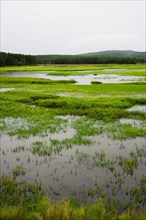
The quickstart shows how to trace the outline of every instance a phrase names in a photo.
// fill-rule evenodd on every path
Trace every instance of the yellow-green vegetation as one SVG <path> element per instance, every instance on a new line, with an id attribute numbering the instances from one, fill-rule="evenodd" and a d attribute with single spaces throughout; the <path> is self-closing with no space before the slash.
<path id="1" fill-rule="evenodd" d="M 25 71 L 62 71 L 79 71 L 96 70 L 102 70 L 109 69 L 109 70 L 113 69 L 117 69 L 117 71 L 120 69 L 126 69 L 122 71 L 129 70 L 131 70 L 127 72 L 131 73 L 134 72 L 134 73 L 139 71 L 142 73 L 143 73 L 145 68 L 145 64 L 105 64 L 93 64 L 87 65 L 89 64 L 85 64 L 83 65 L 43 65 L 25 66 L 10 66 L 0 67 L 0 72 L 4 72 Z M 87 71 L 86 74 L 89 74 Z"/>
<path id="2" fill-rule="evenodd" d="M 79 205 L 73 197 L 69 199 L 65 198 L 53 204 L 50 199 L 46 197 L 43 193 L 40 193 L 40 185 L 33 186 L 22 182 L 18 184 L 16 181 L 10 178 L 3 177 L 1 182 L 0 217 L 1 220 L 8 219 L 17 219 L 26 220 L 26 219 L 30 220 L 34 219 L 39 220 L 78 220 L 76 219 L 83 220 L 107 220 L 107 219 L 111 220 L 115 219 L 116 220 L 145 220 L 146 214 L 145 210 L 136 211 L 138 210 L 129 207 L 124 211 L 118 212 L 116 206 L 120 205 L 110 201 L 107 204 L 104 200 L 104 198 L 100 198 L 95 204 L 91 205 Z"/>

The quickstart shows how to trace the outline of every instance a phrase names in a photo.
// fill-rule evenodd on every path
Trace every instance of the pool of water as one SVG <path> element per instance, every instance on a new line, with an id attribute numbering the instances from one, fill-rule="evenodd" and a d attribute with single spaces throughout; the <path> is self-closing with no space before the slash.
<path id="1" fill-rule="evenodd" d="M 123 71 L 128 69 L 125 68 L 120 68 L 122 69 L 116 68 L 108 68 L 101 71 Z"/>
<path id="2" fill-rule="evenodd" d="M 6 134 L 2 134 L 1 139 L 1 174 L 9 176 L 15 176 L 19 180 L 24 180 L 30 183 L 40 183 L 47 195 L 50 195 L 53 201 L 57 200 L 65 196 L 76 196 L 80 202 L 86 201 L 88 203 L 94 203 L 98 197 L 100 197 L 102 192 L 104 192 L 106 196 L 116 199 L 118 199 L 123 202 L 131 202 L 131 196 L 130 191 L 132 187 L 137 187 L 140 181 L 142 175 L 145 175 L 145 153 L 146 151 L 145 138 L 139 137 L 133 139 L 123 140 L 113 140 L 105 134 L 83 137 L 91 141 L 86 144 L 80 143 L 82 144 L 75 143 L 69 146 L 70 140 L 76 136 L 76 130 L 71 126 L 76 117 L 61 116 L 57 118 L 68 119 L 68 126 L 64 132 L 50 133 L 45 137 L 35 136 L 30 136 L 24 139 L 20 139 L 15 136 L 10 137 Z M 14 122 L 12 118 L 7 118 L 5 122 L 13 127 L 17 126 L 21 127 L 23 123 L 25 127 L 29 126 L 24 121 L 18 118 Z M 52 153 L 49 155 L 43 152 L 51 147 Z M 133 161 L 136 157 L 136 163 L 131 167 L 128 161 Z M 59 152 L 55 151 L 56 147 L 60 147 L 63 142 L 63 146 Z M 18 168 L 24 171 L 14 174 Z"/>
<path id="3" fill-rule="evenodd" d="M 88 85 L 92 83 L 90 82 L 110 83 L 129 83 L 141 81 L 145 81 L 145 77 L 131 76 L 127 76 L 116 74 L 96 74 L 98 75 L 93 74 L 81 75 L 82 76 L 77 75 L 65 76 L 58 76 L 48 75 L 48 72 L 44 73 L 42 73 L 38 71 L 37 73 L 23 72 L 5 72 L 4 74 L 2 71 L 0 75 L 2 75 L 16 77 L 23 77 L 36 78 L 40 78 L 54 80 L 74 80 L 78 83 L 75 84 L 84 85 Z"/>
<path id="4" fill-rule="evenodd" d="M 138 111 L 146 113 L 146 105 L 136 105 L 128 109 L 128 111 Z"/>
<path id="5" fill-rule="evenodd" d="M 0 92 L 2 92 L 11 91 L 15 89 L 16 88 L 0 88 Z"/>
<path id="6" fill-rule="evenodd" d="M 135 127 L 142 128 L 142 126 L 145 130 L 146 128 L 146 122 L 144 121 L 142 121 L 134 119 L 121 118 L 119 121 L 121 122 L 119 123 L 126 124 L 130 124 Z"/>

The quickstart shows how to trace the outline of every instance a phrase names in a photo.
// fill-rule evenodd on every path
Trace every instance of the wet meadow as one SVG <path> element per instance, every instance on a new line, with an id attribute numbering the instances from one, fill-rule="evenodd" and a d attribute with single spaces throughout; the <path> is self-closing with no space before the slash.
<path id="1" fill-rule="evenodd" d="M 5 67 L 1 68 L 0 108 L 1 114 L 1 174 L 0 219 L 60 219 L 64 220 L 75 219 L 145 219 L 146 211 L 146 103 L 145 64 L 110 65 L 60 65 Z"/>

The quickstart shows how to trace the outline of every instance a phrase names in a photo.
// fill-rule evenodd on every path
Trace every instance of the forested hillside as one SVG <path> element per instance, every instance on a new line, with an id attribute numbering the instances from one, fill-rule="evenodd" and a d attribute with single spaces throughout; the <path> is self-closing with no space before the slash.
<path id="1" fill-rule="evenodd" d="M 15 66 L 13 65 L 19 66 L 24 65 L 45 64 L 107 64 L 111 63 L 122 64 L 128 64 L 145 63 L 146 61 L 145 52 L 135 52 L 123 51 L 125 52 L 119 51 L 106 51 L 104 52 L 92 53 L 77 55 L 30 55 L 16 54 L 10 53 L 0 52 L 0 66 Z"/>

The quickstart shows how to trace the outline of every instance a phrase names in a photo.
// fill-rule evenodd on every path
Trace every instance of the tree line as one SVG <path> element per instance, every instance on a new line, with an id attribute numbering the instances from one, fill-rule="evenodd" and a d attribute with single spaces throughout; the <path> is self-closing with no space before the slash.
<path id="1" fill-rule="evenodd" d="M 17 66 L 27 65 L 44 64 L 108 64 L 112 63 L 119 64 L 128 64 L 145 63 L 146 61 L 146 57 L 124 56 L 125 57 L 117 56 L 108 56 L 103 55 L 99 56 L 93 55 L 87 56 L 89 55 L 30 55 L 16 54 L 10 53 L 0 52 L 0 66 L 12 66 L 16 65 Z"/>
<path id="2" fill-rule="evenodd" d="M 31 55 L 16 54 L 10 53 L 0 52 L 0 66 L 14 66 L 14 65 L 18 66 L 27 65 L 31 65 L 36 64 L 36 57 Z"/>
<path id="3" fill-rule="evenodd" d="M 106 55 L 108 56 L 103 55 L 99 56 L 93 55 L 87 56 L 89 55 L 37 55 L 36 58 L 36 62 L 39 64 L 108 64 L 112 63 L 119 64 L 129 64 L 144 63 L 146 62 L 146 58 L 144 57 L 124 56 L 126 57 L 116 56 L 112 56 Z"/>

